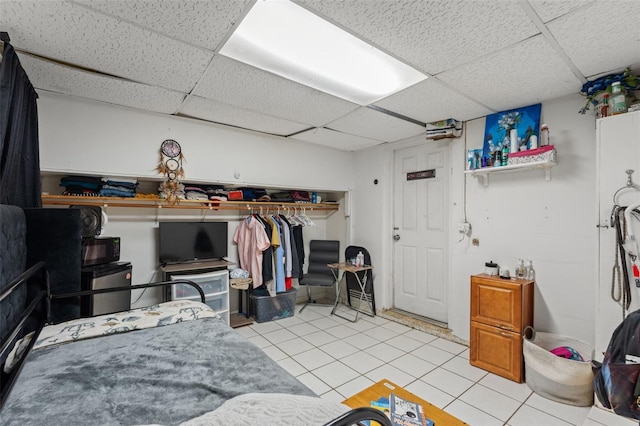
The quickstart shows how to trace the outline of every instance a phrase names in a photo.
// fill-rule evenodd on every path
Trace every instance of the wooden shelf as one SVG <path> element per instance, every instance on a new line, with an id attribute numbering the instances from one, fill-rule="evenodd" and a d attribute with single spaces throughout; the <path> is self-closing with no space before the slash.
<path id="1" fill-rule="evenodd" d="M 168 209 L 178 209 L 217 210 L 249 210 L 258 208 L 275 209 L 280 208 L 299 209 L 303 209 L 311 211 L 336 211 L 340 208 L 338 203 L 306 203 L 278 202 L 274 201 L 266 202 L 232 201 L 181 200 L 175 204 L 171 204 L 165 200 L 157 198 L 128 197 L 94 197 L 55 195 L 42 194 L 42 201 L 43 205 L 77 205 L 111 207 L 157 208 Z"/>
<path id="2" fill-rule="evenodd" d="M 484 186 L 488 186 L 489 174 L 497 173 L 513 172 L 536 169 L 541 169 L 544 171 L 545 181 L 551 181 L 551 174 L 550 169 L 556 165 L 557 163 L 553 161 L 539 161 L 530 163 L 493 167 L 485 167 L 480 169 L 468 170 L 463 173 L 465 173 L 484 180 Z"/>

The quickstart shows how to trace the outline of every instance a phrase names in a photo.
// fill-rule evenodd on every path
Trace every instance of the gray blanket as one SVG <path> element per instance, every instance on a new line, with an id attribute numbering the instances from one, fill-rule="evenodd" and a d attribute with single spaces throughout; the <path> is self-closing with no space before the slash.
<path id="1" fill-rule="evenodd" d="M 263 351 L 227 326 L 222 320 L 213 317 L 156 328 L 141 330 L 38 349 L 30 353 L 21 374 L 0 415 L 0 425 L 121 425 L 150 424 L 175 425 L 216 409 L 229 399 L 246 393 L 281 393 L 314 396 L 311 391 L 267 356 Z"/>

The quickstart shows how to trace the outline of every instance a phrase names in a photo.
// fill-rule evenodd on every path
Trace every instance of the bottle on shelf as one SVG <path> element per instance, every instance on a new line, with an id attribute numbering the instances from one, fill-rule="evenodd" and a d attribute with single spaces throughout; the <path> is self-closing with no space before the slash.
<path id="1" fill-rule="evenodd" d="M 506 166 L 508 164 L 509 146 L 505 144 L 503 147 L 502 152 L 502 160 L 501 164 L 502 166 Z"/>
<path id="2" fill-rule="evenodd" d="M 361 252 L 363 251 L 359 251 L 356 257 L 355 265 L 356 267 L 360 267 L 364 265 L 364 254 Z"/>
<path id="3" fill-rule="evenodd" d="M 612 97 L 611 95 L 613 105 L 612 110 L 612 115 L 627 113 L 626 96 L 624 89 L 619 82 L 614 82 L 612 85 Z"/>
<path id="4" fill-rule="evenodd" d="M 534 149 L 538 148 L 538 138 L 535 132 L 536 131 L 533 131 L 529 139 L 529 149 Z"/>
<path id="5" fill-rule="evenodd" d="M 511 129 L 509 134 L 510 138 L 510 152 L 513 153 L 517 153 L 519 150 L 519 145 L 518 140 L 517 129 Z"/>
<path id="6" fill-rule="evenodd" d="M 498 167 L 502 165 L 502 151 L 500 150 L 496 150 L 494 153 L 495 157 L 493 166 L 496 167 Z"/>
<path id="7" fill-rule="evenodd" d="M 603 118 L 607 117 L 609 114 L 609 95 L 608 93 L 603 95 L 602 106 L 601 104 L 600 113 L 600 117 Z"/>
<path id="8" fill-rule="evenodd" d="M 548 146 L 550 143 L 549 129 L 547 125 L 546 124 L 542 124 L 540 130 L 540 138 L 539 142 L 541 147 L 544 146 Z"/>

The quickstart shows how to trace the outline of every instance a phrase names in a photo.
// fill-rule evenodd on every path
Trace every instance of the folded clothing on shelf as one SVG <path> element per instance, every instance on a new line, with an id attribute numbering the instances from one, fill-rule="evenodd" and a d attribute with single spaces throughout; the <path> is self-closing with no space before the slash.
<path id="1" fill-rule="evenodd" d="M 133 179 L 117 177 L 103 177 L 102 180 L 103 184 L 100 190 L 100 195 L 103 196 L 126 197 L 135 197 L 138 184 L 137 179 Z"/>

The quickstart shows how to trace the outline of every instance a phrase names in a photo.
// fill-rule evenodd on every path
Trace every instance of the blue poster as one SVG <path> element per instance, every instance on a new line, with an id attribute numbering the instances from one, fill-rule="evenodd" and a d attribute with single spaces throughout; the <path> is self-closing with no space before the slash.
<path id="1" fill-rule="evenodd" d="M 529 139 L 532 134 L 538 135 L 540 126 L 541 104 L 533 105 L 506 111 L 500 112 L 486 116 L 485 130 L 485 134 L 483 146 L 483 157 L 486 158 L 492 157 L 493 153 L 500 150 L 506 145 L 508 150 L 511 144 L 510 139 L 510 131 L 516 128 L 518 137 L 518 144 L 520 148 L 525 147 L 525 149 L 530 148 Z"/>

